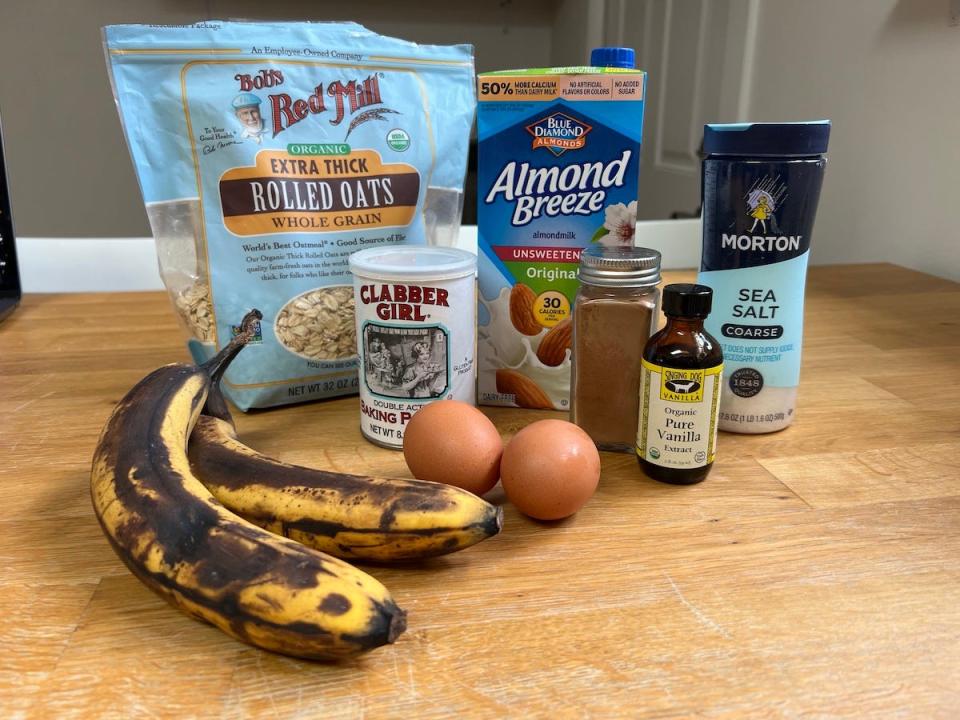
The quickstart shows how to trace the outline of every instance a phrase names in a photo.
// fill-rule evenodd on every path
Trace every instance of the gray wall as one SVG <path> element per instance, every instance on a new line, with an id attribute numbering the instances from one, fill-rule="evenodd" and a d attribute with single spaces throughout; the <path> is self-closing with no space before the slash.
<path id="1" fill-rule="evenodd" d="M 476 47 L 478 70 L 579 63 L 582 47 L 551 44 L 558 3 L 553 0 L 422 0 L 282 1 L 251 0 L 4 0 L 0 16 L 0 101 L 17 234 L 24 236 L 55 237 L 117 237 L 149 235 L 146 217 L 109 86 L 100 35 L 102 25 L 121 23 L 182 23 L 208 18 L 355 20 L 380 33 L 425 43 L 473 43 Z"/>
<path id="2" fill-rule="evenodd" d="M 749 113 L 753 120 L 830 117 L 833 121 L 828 162 L 812 248 L 813 263 L 862 262 L 880 259 L 960 281 L 960 253 L 957 248 L 959 168 L 957 129 L 960 116 L 960 89 L 955 74 L 960 65 L 960 26 L 951 25 L 948 3 L 937 0 L 809 0 L 799 4 L 790 0 L 766 0 L 760 7 Z"/>

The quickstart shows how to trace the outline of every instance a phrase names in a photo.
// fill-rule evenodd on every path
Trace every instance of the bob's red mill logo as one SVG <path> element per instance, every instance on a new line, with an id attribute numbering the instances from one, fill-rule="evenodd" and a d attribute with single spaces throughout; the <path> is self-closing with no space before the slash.
<path id="1" fill-rule="evenodd" d="M 292 143 L 285 148 L 265 148 L 257 152 L 253 166 L 228 168 L 218 182 L 225 228 L 237 236 L 308 232 L 319 233 L 375 227 L 406 226 L 413 220 L 422 181 L 416 167 L 403 162 L 384 162 L 378 150 L 353 147 L 345 142 Z M 277 91 L 286 82 L 282 70 L 264 69 L 254 74 L 235 74 L 241 92 L 233 102 L 239 118 L 254 129 L 263 125 L 257 110 L 262 100 L 254 91 L 267 91 L 272 113 L 273 137 L 312 115 L 326 118 L 330 125 L 337 126 L 350 116 L 346 135 L 370 120 L 383 120 L 382 114 L 397 112 L 381 106 L 380 73 L 374 73 L 362 80 L 336 81 L 316 85 L 311 94 L 297 98 L 291 93 Z"/>
<path id="2" fill-rule="evenodd" d="M 378 72 L 360 80 L 354 79 L 347 82 L 339 80 L 315 86 L 309 95 L 297 98 L 287 93 L 277 93 L 268 95 L 272 116 L 272 133 L 274 137 L 311 114 L 318 115 L 332 109 L 333 115 L 329 120 L 330 125 L 339 126 L 348 114 L 353 115 L 363 108 L 382 104 Z M 241 92 L 263 89 L 270 89 L 284 84 L 283 71 L 275 69 L 263 69 L 255 74 L 237 74 L 235 78 Z"/>

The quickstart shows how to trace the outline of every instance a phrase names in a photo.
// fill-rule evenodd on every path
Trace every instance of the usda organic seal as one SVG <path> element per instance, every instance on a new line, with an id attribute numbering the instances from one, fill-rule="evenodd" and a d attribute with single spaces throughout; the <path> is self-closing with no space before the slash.
<path id="1" fill-rule="evenodd" d="M 387 133 L 386 140 L 388 147 L 396 151 L 401 152 L 407 150 L 410 146 L 411 141 L 409 135 L 404 129 L 394 128 Z"/>

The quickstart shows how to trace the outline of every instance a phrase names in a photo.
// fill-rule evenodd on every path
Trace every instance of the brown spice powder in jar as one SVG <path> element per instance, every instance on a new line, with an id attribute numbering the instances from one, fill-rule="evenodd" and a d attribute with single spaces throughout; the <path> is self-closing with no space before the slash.
<path id="1" fill-rule="evenodd" d="M 659 305 L 660 255 L 656 251 L 644 248 L 607 249 L 595 247 L 585 250 L 581 256 L 580 273 L 581 286 L 574 305 L 574 330 L 571 384 L 571 420 L 589 434 L 600 450 L 634 453 L 638 423 L 642 352 L 646 343 L 655 328 Z"/>

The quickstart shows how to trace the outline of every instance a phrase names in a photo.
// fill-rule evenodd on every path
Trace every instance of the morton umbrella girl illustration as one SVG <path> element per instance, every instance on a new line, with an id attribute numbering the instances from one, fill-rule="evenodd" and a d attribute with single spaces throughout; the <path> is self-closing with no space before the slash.
<path id="1" fill-rule="evenodd" d="M 750 230 L 751 233 L 755 231 L 758 221 L 761 225 L 765 235 L 767 232 L 767 220 L 771 218 L 775 209 L 775 203 L 772 197 L 766 191 L 754 191 L 748 198 L 749 214 L 754 220 Z"/>

